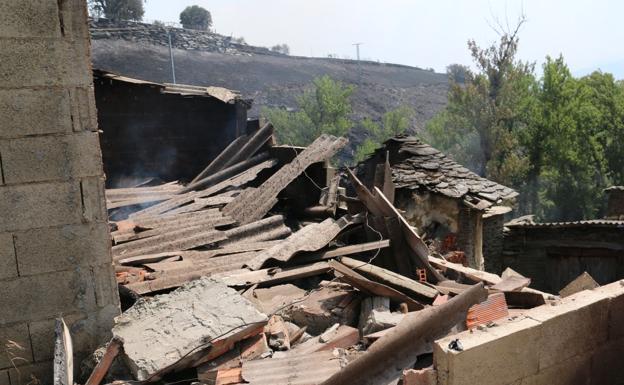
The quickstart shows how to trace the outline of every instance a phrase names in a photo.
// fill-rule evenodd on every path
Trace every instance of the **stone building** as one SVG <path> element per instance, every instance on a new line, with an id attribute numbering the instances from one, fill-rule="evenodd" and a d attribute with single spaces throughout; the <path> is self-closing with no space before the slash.
<path id="1" fill-rule="evenodd" d="M 203 87 L 156 83 L 122 76 L 99 70 L 94 70 L 95 94 L 99 127 L 102 132 L 100 139 L 108 187 L 122 186 L 151 177 L 167 181 L 180 180 L 189 181 L 195 176 L 236 137 L 246 133 L 247 125 L 247 112 L 251 105 L 251 101 L 243 99 L 235 92 L 219 87 Z"/>
<path id="2" fill-rule="evenodd" d="M 512 189 L 481 177 L 462 166 L 441 152 L 412 136 L 399 136 L 389 140 L 358 168 L 358 172 L 368 186 L 373 186 L 376 166 L 384 163 L 387 155 L 392 171 L 392 178 L 396 188 L 395 205 L 404 211 L 408 221 L 430 240 L 437 240 L 442 252 L 446 251 L 459 250 L 464 252 L 466 260 L 471 267 L 482 269 L 490 269 L 489 260 L 497 261 L 502 248 L 502 233 L 505 213 L 510 212 L 518 194 Z"/>
<path id="3" fill-rule="evenodd" d="M 0 2 L 0 339 L 0 385 L 21 385 L 34 382 L 32 375 L 44 385 L 51 382 L 55 317 L 63 315 L 69 327 L 74 341 L 75 363 L 109 338 L 113 317 L 119 314 L 119 301 L 113 272 L 104 196 L 104 182 L 90 64 L 90 51 L 85 0 L 62 0 L 56 1 L 20 0 Z"/>

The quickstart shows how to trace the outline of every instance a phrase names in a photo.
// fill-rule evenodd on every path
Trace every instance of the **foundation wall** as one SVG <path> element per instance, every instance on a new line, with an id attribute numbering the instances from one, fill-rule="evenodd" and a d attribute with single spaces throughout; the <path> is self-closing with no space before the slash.
<path id="1" fill-rule="evenodd" d="M 524 316 L 481 330 L 467 331 L 436 341 L 434 345 L 434 362 L 438 376 L 437 385 L 525 385 L 553 385 L 576 384 L 583 385 L 624 384 L 624 373 L 621 369 L 621 358 L 624 353 L 624 281 L 620 281 L 589 291 L 584 291 L 565 298 L 554 305 L 547 304 L 527 311 Z M 458 338 L 464 350 L 460 352 L 448 348 L 450 342 Z"/>
<path id="2" fill-rule="evenodd" d="M 0 378 L 0 385 L 34 384 L 32 375 L 42 384 L 51 383 L 55 317 L 62 315 L 70 328 L 74 343 L 76 368 L 83 357 L 108 338 L 113 317 L 120 313 L 112 266 L 103 187 L 104 183 L 91 75 L 86 6 L 85 0 L 11 0 L 0 2 Z"/>

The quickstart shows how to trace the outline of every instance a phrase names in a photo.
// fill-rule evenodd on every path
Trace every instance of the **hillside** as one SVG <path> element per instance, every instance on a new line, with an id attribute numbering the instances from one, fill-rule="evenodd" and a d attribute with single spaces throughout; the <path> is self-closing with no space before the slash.
<path id="1" fill-rule="evenodd" d="M 255 101 L 249 117 L 257 117 L 262 106 L 296 107 L 295 98 L 315 77 L 327 74 L 334 78 L 358 86 L 353 98 L 355 118 L 366 117 L 377 118 L 387 110 L 403 105 L 411 106 L 415 112 L 413 123 L 414 131 L 420 131 L 426 122 L 446 104 L 447 81 L 445 75 L 413 67 L 372 62 L 358 62 L 351 60 L 298 57 L 272 53 L 264 48 L 230 43 L 227 37 L 203 32 L 173 29 L 172 36 L 177 83 L 220 86 L 240 91 L 244 97 L 251 98 Z M 142 79 L 158 82 L 172 82 L 166 32 L 164 28 L 137 23 L 114 26 L 104 20 L 92 25 L 92 54 L 94 67 Z M 360 142 L 357 128 L 352 136 L 353 142 Z"/>

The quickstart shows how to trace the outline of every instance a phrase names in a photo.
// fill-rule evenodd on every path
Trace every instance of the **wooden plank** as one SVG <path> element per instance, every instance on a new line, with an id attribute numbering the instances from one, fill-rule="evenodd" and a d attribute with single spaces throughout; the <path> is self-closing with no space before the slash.
<path id="1" fill-rule="evenodd" d="M 388 286 L 368 279 L 344 265 L 336 261 L 333 260 L 328 262 L 329 266 L 336 272 L 341 279 L 364 292 L 373 295 L 387 297 L 396 301 L 406 303 L 409 310 L 419 310 L 424 308 L 424 306 L 406 295 Z"/>
<path id="2" fill-rule="evenodd" d="M 429 255 L 429 261 L 434 265 L 438 267 L 443 270 L 449 269 L 462 274 L 468 278 L 476 282 L 483 282 L 490 285 L 494 285 L 501 282 L 501 278 L 495 274 L 466 267 L 460 264 L 452 263 Z"/>
<path id="3" fill-rule="evenodd" d="M 319 162 L 329 158 L 334 155 L 337 151 L 346 145 L 347 141 L 345 138 L 338 138 L 327 135 L 322 135 L 305 149 L 291 162 L 281 168 L 276 172 L 258 188 L 247 188 L 232 202 L 226 205 L 223 210 L 224 213 L 236 219 L 239 223 L 244 224 L 249 223 L 264 217 L 269 210 L 273 207 L 276 202 L 278 194 L 297 177 L 305 171 L 311 164 Z"/>
<path id="4" fill-rule="evenodd" d="M 354 188 L 359 199 L 374 216 L 380 217 L 384 216 L 384 212 L 370 191 L 366 188 L 348 167 L 346 170 L 352 184 Z"/>
<path id="5" fill-rule="evenodd" d="M 445 279 L 439 272 L 432 267 L 428 259 L 430 253 L 429 249 L 422 239 L 418 235 L 407 221 L 386 198 L 382 191 L 375 187 L 375 197 L 376 201 L 385 213 L 389 213 L 385 216 L 393 216 L 399 219 L 404 234 L 405 240 L 417 258 L 415 261 L 416 262 L 427 270 L 428 278 L 431 278 L 435 282 Z"/>
<path id="6" fill-rule="evenodd" d="M 119 353 L 121 345 L 122 344 L 118 341 L 114 339 L 109 342 L 107 346 L 104 354 L 93 370 L 88 379 L 85 385 L 99 385 L 107 373 L 113 362 Z"/>
<path id="7" fill-rule="evenodd" d="M 391 286 L 404 293 L 421 297 L 432 299 L 438 295 L 438 291 L 435 289 L 394 272 L 383 268 L 347 257 L 343 257 L 339 261 L 346 266 L 356 271 L 364 273 L 385 284 Z"/>

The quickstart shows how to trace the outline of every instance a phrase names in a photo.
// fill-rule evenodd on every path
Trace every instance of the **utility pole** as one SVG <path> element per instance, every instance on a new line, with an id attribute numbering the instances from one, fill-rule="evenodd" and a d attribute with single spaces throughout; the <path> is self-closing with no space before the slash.
<path id="1" fill-rule="evenodd" d="M 170 61 L 171 65 L 172 77 L 173 84 L 176 84 L 175 68 L 173 54 L 172 48 L 171 33 L 171 29 L 167 27 L 167 32 L 169 49 Z"/>
<path id="2" fill-rule="evenodd" d="M 362 43 L 355 43 L 352 45 L 356 46 L 356 52 L 358 64 L 359 64 L 360 58 L 360 45 L 364 44 Z"/>

